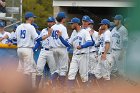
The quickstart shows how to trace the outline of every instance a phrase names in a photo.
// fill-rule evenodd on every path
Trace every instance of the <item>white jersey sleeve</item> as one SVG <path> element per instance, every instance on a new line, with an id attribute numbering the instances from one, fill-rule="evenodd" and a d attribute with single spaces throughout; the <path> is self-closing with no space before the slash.
<path id="1" fill-rule="evenodd" d="M 11 34 L 9 32 L 5 32 L 9 39 L 11 36 Z"/>
<path id="2" fill-rule="evenodd" d="M 32 25 L 30 29 L 31 32 L 31 36 L 33 40 L 36 40 L 38 37 L 38 35 L 35 28 L 34 28 Z"/>
<path id="3" fill-rule="evenodd" d="M 91 37 L 88 31 L 85 32 L 85 37 L 86 43 L 88 41 L 92 41 L 91 38 Z"/>
<path id="4" fill-rule="evenodd" d="M 71 35 L 70 39 L 68 39 L 68 41 L 71 45 L 76 35 L 76 31 L 74 29 Z"/>
<path id="5" fill-rule="evenodd" d="M 69 38 L 69 36 L 68 36 L 66 27 L 65 26 L 62 30 L 62 34 L 63 32 L 62 36 L 65 40 Z"/>
<path id="6" fill-rule="evenodd" d="M 123 31 L 123 41 L 128 41 L 128 32 L 126 28 L 124 26 Z"/>
<path id="7" fill-rule="evenodd" d="M 104 42 L 111 42 L 111 32 L 110 31 L 106 31 L 104 35 Z"/>
<path id="8" fill-rule="evenodd" d="M 40 34 L 40 37 L 47 35 L 48 33 L 47 29 L 43 29 Z"/>
<path id="9" fill-rule="evenodd" d="M 0 34 L 0 39 L 2 36 L 2 38 L 6 36 L 7 34 L 8 37 L 7 39 L 3 39 L 1 42 L 4 44 L 8 43 L 8 38 L 9 38 L 12 36 L 10 36 L 11 34 L 10 33 L 5 31 L 4 34 Z"/>

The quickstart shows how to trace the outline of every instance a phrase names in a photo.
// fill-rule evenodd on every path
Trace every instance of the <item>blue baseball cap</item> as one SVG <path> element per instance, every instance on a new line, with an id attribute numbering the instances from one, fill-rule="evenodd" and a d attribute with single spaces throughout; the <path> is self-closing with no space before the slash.
<path id="1" fill-rule="evenodd" d="M 86 15 L 82 17 L 82 21 L 85 21 L 90 22 L 90 17 Z"/>
<path id="2" fill-rule="evenodd" d="M 94 24 L 94 20 L 90 19 L 90 24 Z"/>
<path id="3" fill-rule="evenodd" d="M 36 23 L 32 23 L 32 24 L 36 30 L 37 29 L 40 27 L 36 24 Z"/>
<path id="4" fill-rule="evenodd" d="M 64 18 L 66 18 L 66 16 L 65 12 L 59 12 L 57 15 L 57 17 Z"/>
<path id="5" fill-rule="evenodd" d="M 107 19 L 103 19 L 100 24 L 103 25 L 110 25 L 110 21 Z"/>
<path id="6" fill-rule="evenodd" d="M 16 30 L 18 26 L 16 23 L 13 27 L 13 30 Z"/>
<path id="7" fill-rule="evenodd" d="M 77 23 L 79 24 L 80 22 L 81 24 L 80 19 L 75 17 L 76 18 L 72 18 L 71 21 L 70 23 L 69 21 L 70 24 Z"/>
<path id="8" fill-rule="evenodd" d="M 47 22 L 55 22 L 55 18 L 53 17 L 48 17 Z"/>
<path id="9" fill-rule="evenodd" d="M 121 15 L 116 15 L 114 18 L 114 20 L 123 20 L 123 16 Z"/>
<path id="10" fill-rule="evenodd" d="M 32 18 L 30 17 L 36 18 L 36 16 L 31 12 L 26 12 L 25 17 L 26 18 Z"/>
<path id="11" fill-rule="evenodd" d="M 5 27 L 5 26 L 4 22 L 0 21 L 0 27 Z"/>

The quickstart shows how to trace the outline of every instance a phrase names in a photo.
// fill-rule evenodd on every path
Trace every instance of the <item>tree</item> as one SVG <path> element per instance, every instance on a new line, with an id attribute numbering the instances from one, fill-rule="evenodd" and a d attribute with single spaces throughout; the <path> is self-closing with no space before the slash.
<path id="1" fill-rule="evenodd" d="M 47 23 L 46 25 L 46 21 L 49 16 L 53 16 L 53 11 L 52 0 L 23 0 L 23 19 L 24 21 L 24 16 L 25 12 L 30 11 L 34 13 L 37 17 L 35 21 L 35 23 L 37 23 L 39 25 L 40 29 L 41 30 L 46 27 Z"/>

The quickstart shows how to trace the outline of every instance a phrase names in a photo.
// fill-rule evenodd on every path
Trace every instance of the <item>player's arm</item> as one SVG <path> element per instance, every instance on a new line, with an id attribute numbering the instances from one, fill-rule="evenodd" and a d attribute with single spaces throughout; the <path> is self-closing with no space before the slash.
<path id="1" fill-rule="evenodd" d="M 71 47 L 71 44 L 66 41 L 62 36 L 62 32 L 61 31 L 57 31 L 59 32 L 57 33 L 60 40 L 66 47 Z"/>
<path id="2" fill-rule="evenodd" d="M 38 41 L 35 45 L 35 47 L 33 49 L 34 53 L 41 45 L 40 41 L 39 43 Z"/>
<path id="3" fill-rule="evenodd" d="M 92 36 L 91 35 L 92 45 L 90 46 L 94 46 L 95 44 L 95 42 Z"/>
<path id="4" fill-rule="evenodd" d="M 0 38 L 0 42 L 5 39 L 8 39 L 10 37 L 7 35 L 3 36 L 5 37 Z"/>
<path id="5" fill-rule="evenodd" d="M 50 28 L 49 27 L 47 34 L 46 31 L 43 30 L 40 35 L 41 36 L 37 38 L 36 41 L 39 42 L 46 39 L 46 38 L 50 37 L 52 33 L 52 29 Z"/>
<path id="6" fill-rule="evenodd" d="M 77 49 L 81 49 L 89 47 L 94 45 L 95 43 L 95 41 L 93 39 L 92 40 L 90 35 L 87 31 L 85 34 L 85 40 L 86 42 L 82 45 L 77 46 Z"/>
<path id="7" fill-rule="evenodd" d="M 36 31 L 34 27 L 32 26 L 30 30 L 31 30 L 31 36 L 34 41 L 39 42 L 43 40 L 41 36 L 40 38 Z"/>
<path id="8" fill-rule="evenodd" d="M 127 48 L 128 38 L 128 33 L 127 29 L 124 29 L 123 38 L 123 48 L 126 49 Z"/>
<path id="9" fill-rule="evenodd" d="M 106 42 L 105 45 L 105 49 L 104 54 L 107 54 L 110 48 L 110 42 Z"/>
<path id="10" fill-rule="evenodd" d="M 104 53 L 102 56 L 102 60 L 106 60 L 106 54 L 108 53 L 110 46 L 110 42 L 106 42 L 105 44 L 105 48 Z"/>
<path id="11" fill-rule="evenodd" d="M 48 28 L 48 33 L 46 33 L 46 34 L 42 36 L 42 40 L 44 40 L 49 37 L 50 37 L 52 33 L 52 29 L 50 28 Z"/>
<path id="12" fill-rule="evenodd" d="M 94 45 L 92 41 L 90 40 L 88 41 L 84 44 L 76 47 L 78 48 L 76 49 L 80 49 L 87 48 Z"/>
<path id="13" fill-rule="evenodd" d="M 102 54 L 102 60 L 106 60 L 106 56 L 110 48 L 111 37 L 110 39 L 111 35 L 111 33 L 106 33 L 105 36 L 105 47 L 104 54 Z"/>

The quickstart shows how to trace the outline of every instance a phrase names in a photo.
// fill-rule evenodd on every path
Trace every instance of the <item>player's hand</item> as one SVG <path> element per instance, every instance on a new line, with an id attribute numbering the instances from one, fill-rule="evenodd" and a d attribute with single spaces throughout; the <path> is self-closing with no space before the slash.
<path id="1" fill-rule="evenodd" d="M 93 35 L 94 31 L 90 30 L 92 31 L 89 31 L 90 35 Z"/>
<path id="2" fill-rule="evenodd" d="M 4 40 L 2 39 L 4 38 L 0 38 L 0 41 Z"/>
<path id="3" fill-rule="evenodd" d="M 10 42 L 6 44 L 8 44 L 8 46 L 10 46 L 14 44 Z"/>
<path id="4" fill-rule="evenodd" d="M 4 39 L 8 39 L 9 37 L 10 36 L 6 35 L 2 38 Z"/>
<path id="5" fill-rule="evenodd" d="M 48 37 L 51 36 L 52 32 L 52 29 L 50 28 L 48 28 Z"/>
<path id="6" fill-rule="evenodd" d="M 102 60 L 106 60 L 106 54 L 102 54 L 101 59 Z"/>
<path id="7" fill-rule="evenodd" d="M 62 36 L 62 32 L 61 31 L 57 31 L 57 33 L 58 37 Z"/>
<path id="8" fill-rule="evenodd" d="M 77 45 L 77 49 L 80 50 L 81 48 L 80 44 L 78 47 Z"/>

